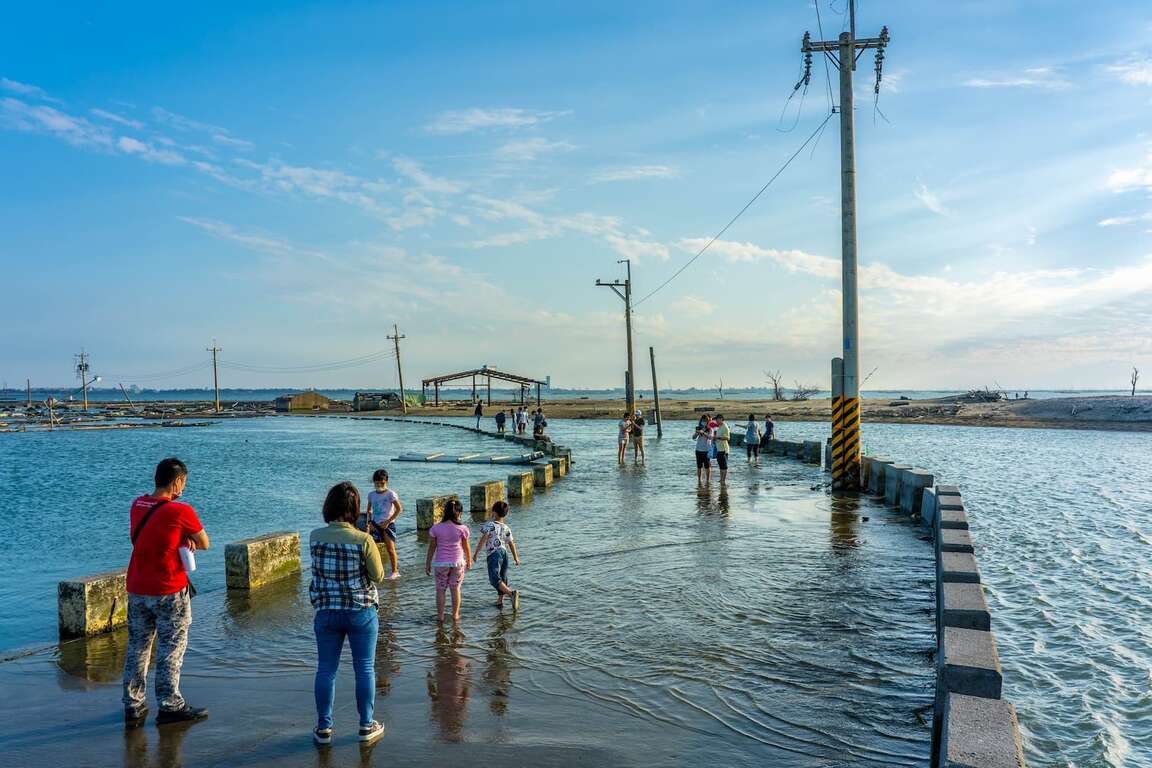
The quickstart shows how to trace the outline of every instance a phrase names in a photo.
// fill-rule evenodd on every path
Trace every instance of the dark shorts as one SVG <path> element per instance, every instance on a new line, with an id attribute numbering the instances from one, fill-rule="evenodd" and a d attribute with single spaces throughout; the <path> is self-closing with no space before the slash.
<path id="1" fill-rule="evenodd" d="M 698 469 L 707 468 L 710 464 L 708 451 L 695 451 L 696 461 L 696 465 Z"/>
<path id="2" fill-rule="evenodd" d="M 374 541 L 378 542 L 383 542 L 385 537 L 393 542 L 397 541 L 397 530 L 394 522 L 384 526 L 374 526 L 371 535 Z"/>
<path id="3" fill-rule="evenodd" d="M 746 444 L 747 455 L 750 457 L 759 455 L 760 449 L 759 443 L 752 443 Z"/>
<path id="4" fill-rule="evenodd" d="M 716 458 L 718 469 L 726 471 L 728 468 L 728 451 L 717 451 Z"/>

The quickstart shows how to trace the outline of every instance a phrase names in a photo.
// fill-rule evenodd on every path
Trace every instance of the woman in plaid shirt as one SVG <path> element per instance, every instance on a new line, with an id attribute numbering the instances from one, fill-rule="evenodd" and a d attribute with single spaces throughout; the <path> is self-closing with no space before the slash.
<path id="1" fill-rule="evenodd" d="M 312 531 L 310 537 L 311 568 L 310 599 L 315 611 L 314 627 L 318 652 L 318 663 L 314 688 L 318 722 L 313 735 L 317 744 L 330 744 L 332 737 L 332 716 L 336 674 L 345 638 L 350 646 L 355 674 L 357 707 L 360 715 L 359 742 L 372 743 L 384 733 L 383 725 L 373 719 L 375 691 L 375 650 L 379 628 L 377 615 L 378 599 L 376 584 L 384 581 L 384 571 L 377 546 L 368 534 L 355 528 L 361 504 L 359 492 L 351 482 L 344 481 L 330 489 L 323 506 L 323 516 L 328 525 Z"/>

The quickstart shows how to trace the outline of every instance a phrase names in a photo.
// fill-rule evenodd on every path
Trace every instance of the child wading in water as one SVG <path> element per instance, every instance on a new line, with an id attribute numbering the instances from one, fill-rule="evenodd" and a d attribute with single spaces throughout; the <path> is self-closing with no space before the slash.
<path id="1" fill-rule="evenodd" d="M 388 488 L 389 476 L 385 469 L 378 469 L 373 474 L 372 479 L 375 490 L 369 493 L 367 497 L 366 529 L 376 543 L 385 543 L 392 571 L 389 579 L 396 579 L 400 577 L 396 547 L 396 530 L 395 521 L 403 509 L 402 505 L 396 492 Z"/>
<path id="2" fill-rule="evenodd" d="M 482 535 L 476 546 L 473 560 L 477 560 L 482 547 L 486 551 L 488 579 L 498 593 L 497 606 L 503 608 L 504 596 L 511 596 L 513 610 L 519 610 L 519 592 L 509 587 L 507 578 L 509 553 L 517 567 L 521 564 L 510 527 L 504 522 L 509 510 L 508 503 L 499 500 L 492 507 L 493 520 L 486 523 L 480 528 Z"/>
<path id="3" fill-rule="evenodd" d="M 452 595 L 453 621 L 458 624 L 461 604 L 461 586 L 466 569 L 472 569 L 471 551 L 468 546 L 469 528 L 461 523 L 462 505 L 457 499 L 450 499 L 445 506 L 443 520 L 432 527 L 429 532 L 430 538 L 426 557 L 425 572 L 431 576 L 434 568 L 435 576 L 438 621 L 444 622 L 446 592 L 451 588 Z"/>

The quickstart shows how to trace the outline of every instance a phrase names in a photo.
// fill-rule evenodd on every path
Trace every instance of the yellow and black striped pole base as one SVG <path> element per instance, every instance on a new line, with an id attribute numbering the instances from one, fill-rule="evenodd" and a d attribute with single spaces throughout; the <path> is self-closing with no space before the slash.
<path id="1" fill-rule="evenodd" d="M 860 463 L 860 403 L 858 397 L 833 396 L 832 405 L 832 485 L 835 490 L 857 490 L 861 487 L 859 481 Z"/>

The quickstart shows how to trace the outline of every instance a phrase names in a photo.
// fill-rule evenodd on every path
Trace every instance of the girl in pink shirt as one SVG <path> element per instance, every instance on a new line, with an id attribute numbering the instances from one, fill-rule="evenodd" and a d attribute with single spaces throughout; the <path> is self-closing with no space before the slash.
<path id="1" fill-rule="evenodd" d="M 438 620 L 443 623 L 445 610 L 445 593 L 449 588 L 452 592 L 453 622 L 458 624 L 461 601 L 461 585 L 465 570 L 472 567 L 471 553 L 468 544 L 469 528 L 461 523 L 463 510 L 460 501 L 451 498 L 445 505 L 443 520 L 432 527 L 429 532 L 429 541 L 425 566 L 426 574 L 431 575 L 435 570 Z"/>

